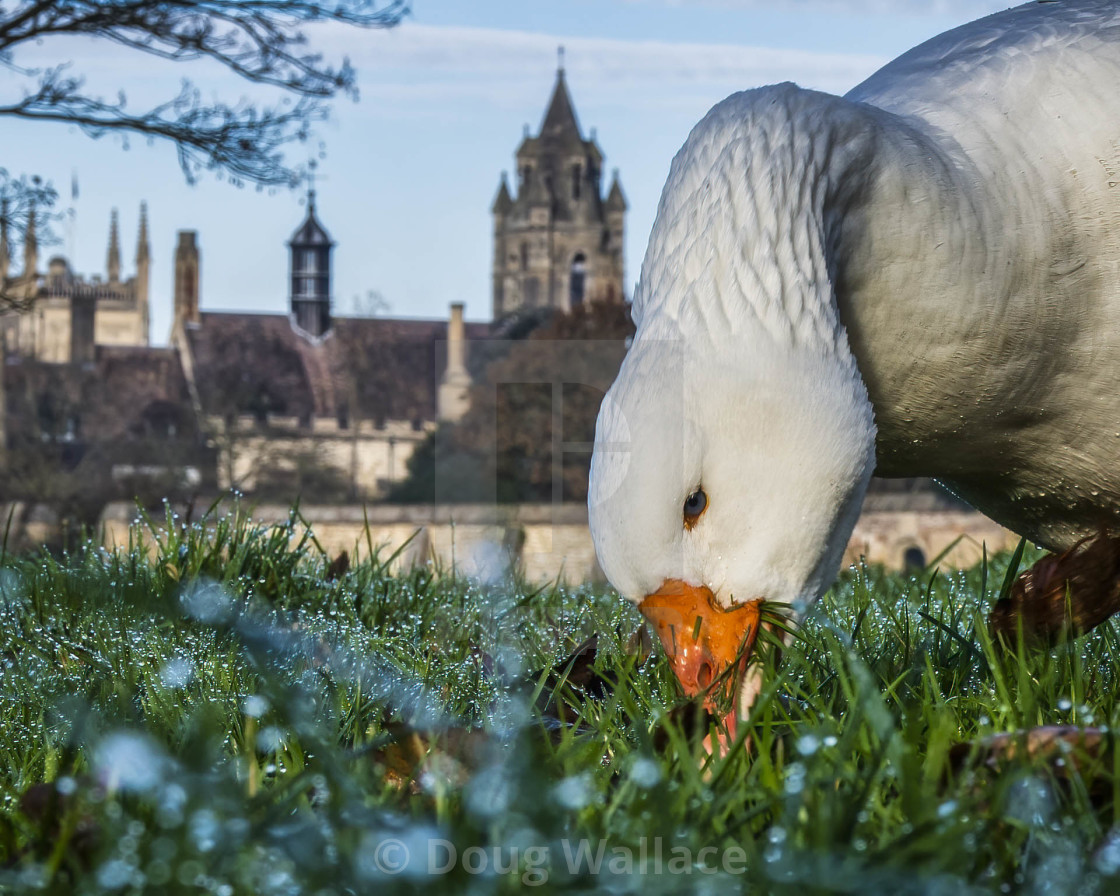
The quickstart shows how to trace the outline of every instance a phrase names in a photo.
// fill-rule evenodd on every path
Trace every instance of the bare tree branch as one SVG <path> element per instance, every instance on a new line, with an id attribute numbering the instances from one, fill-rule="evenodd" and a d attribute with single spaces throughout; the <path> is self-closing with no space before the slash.
<path id="1" fill-rule="evenodd" d="M 281 150 L 284 145 L 307 139 L 312 124 L 326 118 L 327 108 L 306 96 L 285 108 L 262 108 L 243 101 L 236 106 L 203 103 L 197 90 L 185 80 L 178 96 L 143 113 L 129 114 L 122 98 L 112 102 L 82 94 L 82 80 L 67 75 L 65 65 L 43 71 L 36 91 L 14 103 L 0 106 L 0 115 L 36 120 L 66 122 L 95 138 L 111 132 L 131 133 L 171 140 L 178 148 L 180 166 L 189 183 L 195 182 L 201 170 L 218 170 L 236 183 L 249 182 L 264 186 L 290 186 L 298 182 L 298 173 L 285 166 Z"/>
<path id="2" fill-rule="evenodd" d="M 28 120 L 67 122 L 94 138 L 108 134 L 135 135 L 174 143 L 182 173 L 191 184 L 206 170 L 240 185 L 251 184 L 267 187 L 295 186 L 305 174 L 303 167 L 286 162 L 283 147 L 309 139 L 314 126 L 329 116 L 330 102 L 339 95 L 357 99 L 356 73 L 346 57 L 330 62 L 312 48 L 303 29 L 310 24 L 336 22 L 365 29 L 395 26 L 409 11 L 408 0 L 50 0 L 23 0 L 0 4 L 0 88 L 8 72 L 8 102 L 0 91 L 0 115 Z M 205 103 L 192 83 L 184 78 L 179 94 L 143 111 L 128 111 L 123 90 L 112 100 L 87 91 L 85 77 L 68 64 L 34 69 L 19 65 L 19 51 L 25 44 L 64 35 L 77 35 L 110 42 L 130 50 L 171 61 L 211 60 L 245 81 L 278 90 L 278 101 L 262 104 L 237 97 Z M 9 238 L 13 251 L 19 244 L 30 208 L 34 207 L 47 242 L 55 190 L 27 177 L 14 179 L 0 169 L 0 197 L 7 201 Z M 0 295 L 0 311 L 11 306 L 11 296 Z"/>

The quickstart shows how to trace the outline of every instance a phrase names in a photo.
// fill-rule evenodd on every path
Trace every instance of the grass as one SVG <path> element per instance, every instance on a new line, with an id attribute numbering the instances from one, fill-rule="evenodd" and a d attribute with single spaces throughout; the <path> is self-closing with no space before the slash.
<path id="1" fill-rule="evenodd" d="M 265 528 L 236 513 L 195 526 L 168 519 L 155 551 L 87 549 L 70 557 L 0 555 L 0 892 L 290 894 L 559 891 L 762 893 L 1120 893 L 1120 758 L 1111 733 L 1120 712 L 1117 632 L 1112 623 L 1053 650 L 996 649 L 983 623 L 1011 562 L 1003 555 L 970 572 L 905 577 L 867 568 L 846 573 L 817 607 L 769 678 L 751 721 L 752 756 L 704 757 L 693 712 L 674 709 L 681 701 L 662 657 L 633 648 L 641 617 L 606 589 L 529 588 L 523 581 L 483 587 L 430 568 L 392 575 L 388 556 L 333 570 L 294 511 L 288 526 Z M 986 746 L 985 737 L 1050 724 L 1090 725 L 1104 732 L 1091 749 L 1065 741 L 1044 755 Z M 598 652 L 571 653 L 594 633 Z"/>

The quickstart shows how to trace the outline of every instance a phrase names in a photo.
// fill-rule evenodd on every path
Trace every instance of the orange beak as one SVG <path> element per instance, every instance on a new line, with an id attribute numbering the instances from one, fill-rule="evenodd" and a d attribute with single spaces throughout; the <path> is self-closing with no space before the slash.
<path id="1" fill-rule="evenodd" d="M 668 580 L 640 603 L 639 608 L 656 630 L 684 692 L 689 696 L 705 695 L 704 706 L 715 714 L 725 713 L 723 721 L 728 734 L 734 739 L 736 729 L 738 684 L 744 672 L 759 629 L 761 600 L 755 600 L 728 610 L 718 605 L 710 588 L 689 585 L 680 580 Z"/>

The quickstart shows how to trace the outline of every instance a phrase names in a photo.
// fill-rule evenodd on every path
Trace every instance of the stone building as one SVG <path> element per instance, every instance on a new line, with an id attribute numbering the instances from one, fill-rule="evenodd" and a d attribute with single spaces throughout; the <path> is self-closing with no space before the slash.
<path id="1" fill-rule="evenodd" d="M 489 335 L 489 325 L 463 322 L 461 304 L 453 304 L 450 320 L 339 317 L 332 312 L 332 240 L 318 217 L 312 191 L 305 218 L 289 240 L 289 289 L 287 313 L 245 313 L 202 311 L 199 303 L 200 259 L 196 233 L 180 231 L 177 244 L 172 343 L 178 351 L 194 410 L 217 453 L 217 485 L 278 498 L 336 501 L 376 499 L 406 475 L 406 465 L 417 445 L 435 428 L 437 419 L 455 420 L 464 413 L 471 380 L 465 365 L 467 341 Z"/>
<path id="2" fill-rule="evenodd" d="M 584 301 L 621 300 L 625 297 L 623 251 L 626 204 L 616 169 L 605 197 L 601 186 L 603 155 L 593 135 L 584 140 L 570 97 L 562 64 L 558 69 L 556 83 L 538 135 L 530 137 L 528 129 L 516 153 L 518 191 L 513 195 L 504 172 L 493 205 L 493 319 L 524 309 L 550 308 L 568 310 Z"/>
<path id="3" fill-rule="evenodd" d="M 122 279 L 121 251 L 117 210 L 111 216 L 105 275 L 86 278 L 74 274 L 66 258 L 57 255 L 49 259 L 45 272 L 40 271 L 35 216 L 32 210 L 24 238 L 23 268 L 17 276 L 9 273 L 9 236 L 5 222 L 0 220 L 0 284 L 5 295 L 27 305 L 24 310 L 0 312 L 0 339 L 6 352 L 26 359 L 53 363 L 92 362 L 94 346 L 147 346 L 149 342 L 149 285 L 150 251 L 146 206 L 141 204 L 133 276 Z"/>
<path id="4" fill-rule="evenodd" d="M 585 302 L 625 300 L 623 250 L 626 204 L 617 173 L 604 193 L 601 177 L 603 156 L 593 134 L 583 138 L 561 66 L 538 135 L 526 135 L 517 151 L 517 196 L 503 177 L 493 207 L 493 324 L 465 322 L 462 303 L 454 303 L 448 320 L 335 316 L 332 301 L 334 244 L 309 193 L 306 214 L 287 244 L 288 294 L 273 313 L 218 312 L 202 309 L 200 240 L 196 231 L 178 231 L 174 257 L 173 324 L 169 348 L 148 346 L 149 243 L 146 210 L 141 206 L 134 275 L 122 280 L 119 222 L 112 213 L 105 274 L 87 279 L 74 274 L 64 258 L 54 257 L 41 272 L 33 215 L 25 236 L 22 271 L 10 275 L 8 234 L 0 228 L 0 286 L 27 311 L 0 313 L 0 521 L 15 507 L 14 530 L 34 542 L 32 502 L 50 503 L 56 525 L 69 517 L 87 523 L 96 504 L 119 500 L 101 519 L 108 537 L 126 543 L 136 498 L 211 496 L 233 486 L 268 504 L 254 518 L 285 520 L 292 499 L 299 497 L 323 544 L 334 551 L 385 541 L 420 562 L 436 557 L 461 566 L 515 547 L 517 563 L 533 581 L 564 576 L 575 581 L 599 577 L 583 505 L 364 507 L 406 476 L 406 462 L 439 423 L 463 418 L 481 367 L 544 315 L 516 315 L 520 311 L 569 310 Z M 891 566 L 920 565 L 946 552 L 946 564 L 974 562 L 982 552 L 1013 543 L 1009 534 L 924 481 L 875 481 L 848 549 L 848 560 L 861 556 Z"/>

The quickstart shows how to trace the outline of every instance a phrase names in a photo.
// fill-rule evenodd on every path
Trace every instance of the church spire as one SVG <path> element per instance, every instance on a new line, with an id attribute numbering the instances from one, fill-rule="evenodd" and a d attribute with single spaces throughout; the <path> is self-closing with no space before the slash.
<path id="1" fill-rule="evenodd" d="M 564 64 L 564 48 L 559 46 L 557 77 L 552 96 L 540 129 L 540 137 L 545 139 L 582 141 L 582 136 L 566 84 Z"/>
<path id="2" fill-rule="evenodd" d="M 136 255 L 136 262 L 138 266 L 142 263 L 147 263 L 150 259 L 150 248 L 148 228 L 147 207 L 146 201 L 142 201 L 140 207 L 140 219 Z"/>
<path id="3" fill-rule="evenodd" d="M 107 274 L 109 283 L 118 283 L 120 279 L 120 269 L 121 265 L 120 256 L 118 214 L 117 208 L 112 208 L 111 213 L 109 243 L 107 257 Z"/>

